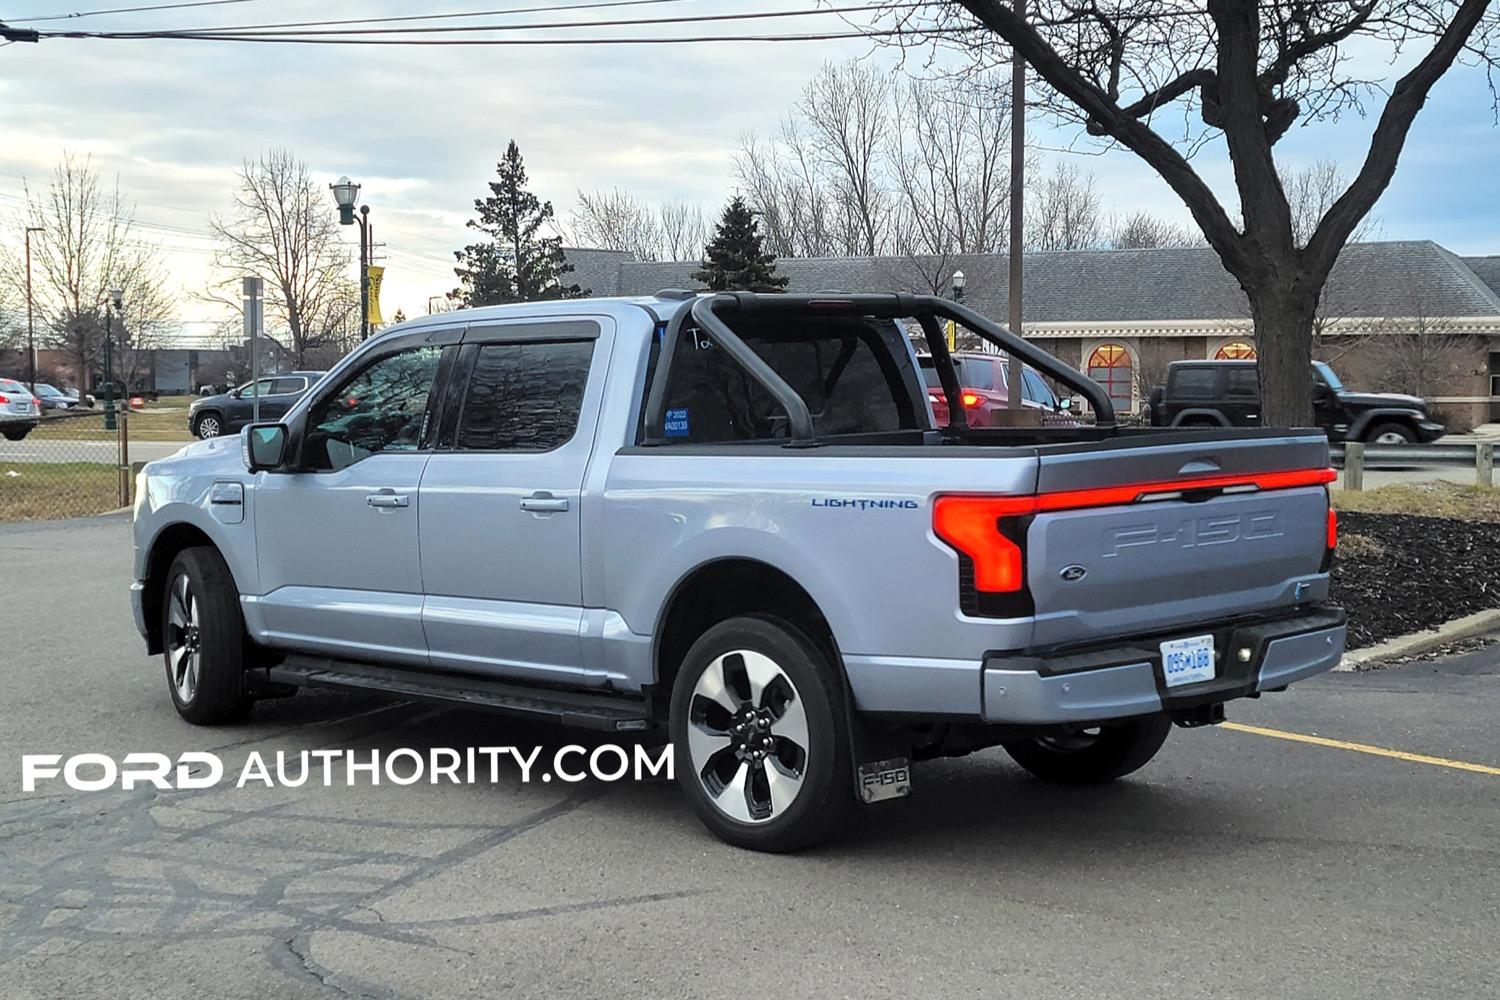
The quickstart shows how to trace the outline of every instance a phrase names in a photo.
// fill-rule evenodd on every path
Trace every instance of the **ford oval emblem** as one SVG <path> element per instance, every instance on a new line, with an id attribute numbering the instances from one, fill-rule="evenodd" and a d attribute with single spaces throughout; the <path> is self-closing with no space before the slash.
<path id="1" fill-rule="evenodd" d="M 1073 564 L 1063 568 L 1060 572 L 1061 579 L 1067 582 L 1076 582 L 1082 579 L 1086 576 L 1087 570 L 1083 565 Z"/>

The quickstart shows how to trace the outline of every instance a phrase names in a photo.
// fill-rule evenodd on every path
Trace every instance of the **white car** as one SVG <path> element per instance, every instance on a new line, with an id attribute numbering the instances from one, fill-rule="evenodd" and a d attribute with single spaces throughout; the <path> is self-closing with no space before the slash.
<path id="1" fill-rule="evenodd" d="M 7 440 L 20 441 L 40 422 L 41 403 L 24 384 L 10 379 L 0 379 L 0 434 Z"/>

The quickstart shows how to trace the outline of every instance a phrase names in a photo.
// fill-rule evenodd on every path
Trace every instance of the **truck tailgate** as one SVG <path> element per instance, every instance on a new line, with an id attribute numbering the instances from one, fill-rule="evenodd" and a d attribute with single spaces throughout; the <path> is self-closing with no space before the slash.
<path id="1" fill-rule="evenodd" d="M 1046 501 L 1027 531 L 1027 578 L 1037 613 L 1033 645 L 1047 647 L 1142 634 L 1323 599 L 1327 592 L 1324 563 L 1328 525 L 1328 497 L 1316 474 L 1328 466 L 1327 442 L 1320 433 L 1285 432 L 1249 435 L 1148 435 L 1123 437 L 1105 447 L 1042 449 L 1037 492 Z"/>

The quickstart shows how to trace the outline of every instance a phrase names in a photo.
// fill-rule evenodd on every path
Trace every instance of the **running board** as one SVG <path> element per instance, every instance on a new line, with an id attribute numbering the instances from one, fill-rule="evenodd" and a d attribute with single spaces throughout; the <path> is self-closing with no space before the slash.
<path id="1" fill-rule="evenodd" d="M 375 691 L 401 698 L 500 712 L 571 727 L 617 732 L 653 729 L 648 703 L 643 697 L 543 688 L 500 682 L 488 678 L 388 667 L 291 653 L 280 664 L 264 669 L 264 680 L 270 683 Z"/>

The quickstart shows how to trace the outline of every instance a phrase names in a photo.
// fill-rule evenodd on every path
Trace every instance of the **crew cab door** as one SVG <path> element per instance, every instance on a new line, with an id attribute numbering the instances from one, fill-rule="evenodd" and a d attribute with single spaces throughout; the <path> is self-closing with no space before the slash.
<path id="1" fill-rule="evenodd" d="M 420 493 L 421 562 L 426 594 L 422 615 L 433 667 L 547 682 L 588 685 L 603 682 L 582 669 L 581 490 L 591 452 L 614 333 L 611 320 L 571 318 L 554 320 L 525 320 L 470 326 L 464 336 L 437 450 L 425 466 Z"/>
<path id="2" fill-rule="evenodd" d="M 429 457 L 441 371 L 457 358 L 457 331 L 447 334 L 417 334 L 399 338 L 333 385 L 321 390 L 307 413 L 296 463 L 305 472 L 258 472 L 254 497 L 257 551 L 263 592 L 250 603 L 251 630 L 269 644 L 354 658 L 426 665 L 427 650 L 421 622 L 422 582 L 418 543 L 419 485 Z"/>

